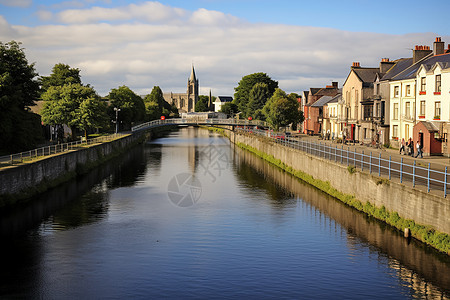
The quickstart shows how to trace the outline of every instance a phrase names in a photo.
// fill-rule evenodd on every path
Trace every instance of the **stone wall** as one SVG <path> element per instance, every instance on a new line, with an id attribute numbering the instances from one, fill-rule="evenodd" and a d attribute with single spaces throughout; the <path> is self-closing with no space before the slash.
<path id="1" fill-rule="evenodd" d="M 319 157 L 311 156 L 304 152 L 273 143 L 266 139 L 250 135 L 237 134 L 233 132 L 230 135 L 230 141 L 234 143 L 241 143 L 272 156 L 294 169 L 308 174 L 319 180 L 330 183 L 333 188 L 343 193 L 352 195 L 361 202 L 368 202 L 378 207 L 384 206 L 387 210 L 397 212 L 402 218 L 414 220 L 417 224 L 433 226 L 436 230 L 450 234 L 450 199 L 409 186 L 393 181 L 383 180 L 379 177 L 366 172 L 358 171 L 351 173 L 346 166 Z"/>
<path id="2" fill-rule="evenodd" d="M 29 164 L 25 164 L 0 170 L 0 199 L 5 198 L 23 198 L 44 190 L 59 183 L 82 173 L 91 168 L 120 153 L 140 140 L 142 136 L 136 135 L 130 135 L 119 139 L 75 151 L 64 152 Z M 0 201 L 0 207 L 4 204 Z"/>

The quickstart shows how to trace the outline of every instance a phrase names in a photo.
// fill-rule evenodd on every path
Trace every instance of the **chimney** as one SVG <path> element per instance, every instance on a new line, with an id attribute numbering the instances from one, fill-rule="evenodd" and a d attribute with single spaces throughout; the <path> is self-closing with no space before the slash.
<path id="1" fill-rule="evenodd" d="M 352 66 L 352 70 L 354 68 L 359 68 L 360 66 L 360 62 L 353 62 Z"/>
<path id="2" fill-rule="evenodd" d="M 433 45 L 433 55 L 437 55 L 444 54 L 445 43 L 441 41 L 441 37 L 436 37 L 436 39 Z"/>
<path id="3" fill-rule="evenodd" d="M 413 51 L 413 64 L 417 62 L 425 57 L 431 53 L 432 53 L 429 46 L 425 46 L 421 45 L 420 46 L 416 45 L 414 50 Z"/>
<path id="4" fill-rule="evenodd" d="M 337 89 L 338 87 L 338 82 L 332 82 L 332 86 Z"/>
<path id="5" fill-rule="evenodd" d="M 450 53 L 450 44 L 448 44 L 448 49 L 444 52 L 446 53 Z"/>
<path id="6" fill-rule="evenodd" d="M 379 70 L 380 68 L 380 73 L 386 73 L 394 64 L 395 66 L 395 62 L 390 62 L 389 58 L 382 58 L 381 62 L 380 63 Z"/>

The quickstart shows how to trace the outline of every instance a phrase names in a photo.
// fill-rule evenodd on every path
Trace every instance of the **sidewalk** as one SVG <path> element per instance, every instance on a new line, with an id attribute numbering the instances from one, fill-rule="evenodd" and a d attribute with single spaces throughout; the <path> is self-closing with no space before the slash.
<path id="1" fill-rule="evenodd" d="M 370 146 L 357 144 L 356 145 L 350 144 L 345 145 L 328 140 L 323 140 L 316 136 L 311 136 L 303 134 L 292 136 L 297 137 L 301 140 L 305 140 L 313 142 L 318 143 L 326 144 L 332 147 L 336 147 L 340 148 L 344 145 L 344 149 L 349 148 L 353 151 L 353 149 L 360 154 L 363 150 L 366 155 L 372 152 L 372 155 L 378 157 L 381 152 L 381 158 L 389 158 L 389 156 L 394 160 L 399 161 L 403 158 L 404 163 L 412 164 L 416 159 L 416 164 L 423 167 L 428 167 L 428 164 L 431 164 L 431 168 L 440 171 L 444 171 L 446 166 L 450 172 L 450 158 L 443 156 L 427 156 L 415 158 L 407 155 L 399 154 L 399 149 L 390 149 L 386 148 L 380 149 L 374 148 Z"/>

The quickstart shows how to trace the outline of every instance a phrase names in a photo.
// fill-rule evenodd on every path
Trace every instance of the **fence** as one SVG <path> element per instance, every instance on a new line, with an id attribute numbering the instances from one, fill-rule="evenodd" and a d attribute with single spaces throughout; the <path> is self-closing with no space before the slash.
<path id="1" fill-rule="evenodd" d="M 333 161 L 348 166 L 350 171 L 355 168 L 385 177 L 390 180 L 394 178 L 399 179 L 401 183 L 408 182 L 414 187 L 419 186 L 426 188 L 427 192 L 434 190 L 442 191 L 445 198 L 447 194 L 448 184 L 448 171 L 446 166 L 443 172 L 432 168 L 430 162 L 426 168 L 418 165 L 415 160 L 411 163 L 406 163 L 403 158 L 382 157 L 382 154 L 374 155 L 370 152 L 366 153 L 363 151 L 359 152 L 350 150 L 350 147 L 339 146 L 332 146 L 328 144 L 308 141 L 303 141 L 297 138 L 287 136 L 282 133 L 273 133 L 269 131 L 254 129 L 237 128 L 241 131 L 265 137 L 272 140 L 273 142 L 305 152 L 309 154 Z"/>
<path id="2" fill-rule="evenodd" d="M 232 126 L 236 125 L 247 126 L 255 126 L 268 127 L 267 123 L 259 120 L 232 119 L 208 119 L 200 117 L 193 117 L 189 118 L 178 118 L 162 120 L 155 120 L 137 125 L 137 126 L 132 127 L 132 132 L 148 129 L 153 127 L 157 127 L 167 125 L 190 125 L 194 124 L 203 125 L 228 125 Z"/>
<path id="3" fill-rule="evenodd" d="M 29 160 L 34 158 L 43 157 L 67 151 L 73 150 L 77 148 L 89 145 L 101 143 L 110 141 L 126 135 L 126 134 L 117 133 L 119 134 L 114 134 L 95 138 L 82 141 L 78 141 L 67 143 L 57 144 L 43 147 L 19 153 L 4 156 L 0 157 L 0 164 L 9 164 L 13 165 L 16 163 L 20 163 L 25 160 Z"/>

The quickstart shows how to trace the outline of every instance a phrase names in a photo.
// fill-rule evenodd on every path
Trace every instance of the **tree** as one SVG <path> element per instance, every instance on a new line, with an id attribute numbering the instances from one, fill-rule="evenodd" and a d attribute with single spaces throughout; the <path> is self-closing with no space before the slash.
<path id="1" fill-rule="evenodd" d="M 177 117 L 179 116 L 177 107 L 168 103 L 164 98 L 162 91 L 159 86 L 154 86 L 150 94 L 144 97 L 145 108 L 146 114 L 146 120 L 152 120 L 159 119 L 163 115 L 167 117 Z"/>
<path id="2" fill-rule="evenodd" d="M 105 127 L 101 125 L 106 117 L 106 104 L 101 104 L 101 100 L 92 87 L 86 86 L 77 83 L 75 84 L 67 84 L 60 86 L 49 86 L 46 92 L 43 93 L 41 97 L 45 102 L 42 112 L 42 119 L 45 125 L 57 125 L 66 124 L 72 128 L 75 127 L 85 131 L 91 127 L 89 124 L 98 124 L 96 128 Z M 92 112 L 87 111 L 88 108 L 93 108 Z M 91 120 L 96 117 L 99 120 Z"/>
<path id="3" fill-rule="evenodd" d="M 146 111 L 145 105 L 143 99 L 138 95 L 133 92 L 128 86 L 122 86 L 116 89 L 112 89 L 109 94 L 108 97 L 110 101 L 110 105 L 108 109 L 108 113 L 111 119 L 115 120 L 115 113 L 114 108 L 120 108 L 119 117 L 119 122 L 123 123 L 126 128 L 131 128 L 133 122 L 138 122 L 144 120 Z"/>
<path id="4" fill-rule="evenodd" d="M 48 76 L 41 76 L 40 80 L 41 84 L 41 88 L 43 92 L 47 91 L 51 86 L 62 86 L 68 84 L 82 84 L 80 74 L 80 70 L 77 68 L 72 68 L 66 64 L 60 63 L 55 65 L 52 69 L 52 73 Z"/>
<path id="5" fill-rule="evenodd" d="M 204 112 L 209 111 L 209 96 L 201 95 L 199 95 L 198 100 L 195 106 L 195 112 Z"/>
<path id="6" fill-rule="evenodd" d="M 239 111 L 241 111 L 244 117 L 246 117 L 247 109 L 247 104 L 248 106 L 250 92 L 254 85 L 258 83 L 263 83 L 267 84 L 268 89 L 269 93 L 269 98 L 273 94 L 275 90 L 278 86 L 278 82 L 273 80 L 265 73 L 255 73 L 248 75 L 244 76 L 240 81 L 238 85 L 235 89 L 234 99 L 233 101 L 238 107 Z"/>
<path id="7" fill-rule="evenodd" d="M 239 111 L 237 105 L 231 102 L 228 102 L 221 106 L 221 108 L 220 112 L 222 112 L 230 116 L 232 116 L 238 112 Z"/>
<path id="8" fill-rule="evenodd" d="M 267 120 L 275 130 L 279 130 L 280 127 L 284 127 L 290 124 L 298 124 L 301 120 L 302 114 L 299 110 L 299 105 L 297 100 L 294 95 L 288 95 L 280 89 L 276 89 L 276 90 L 272 97 L 268 101 L 264 107 L 263 110 Z"/>
<path id="9" fill-rule="evenodd" d="M 265 120 L 265 116 L 262 112 L 262 110 L 267 101 L 270 97 L 268 86 L 266 83 L 256 83 L 250 91 L 249 96 L 249 101 L 247 105 L 246 115 L 251 116 L 255 119 L 261 120 Z"/>
<path id="10" fill-rule="evenodd" d="M 90 129 L 101 129 L 109 127 L 109 117 L 107 114 L 107 104 L 98 97 L 94 97 L 88 98 L 81 102 L 80 107 L 75 111 L 73 124 L 79 128 L 79 129 L 84 131 L 85 136 L 87 139 L 87 131 Z"/>
<path id="11" fill-rule="evenodd" d="M 28 106 L 33 106 L 35 101 L 39 96 L 39 83 L 35 77 L 38 75 L 35 70 L 34 64 L 29 64 L 24 53 L 24 49 L 20 48 L 20 43 L 12 41 L 4 44 L 0 41 L 0 146 L 0 152 L 13 152 L 25 150 L 32 148 L 43 139 L 42 131 L 39 116 L 29 112 Z"/>

